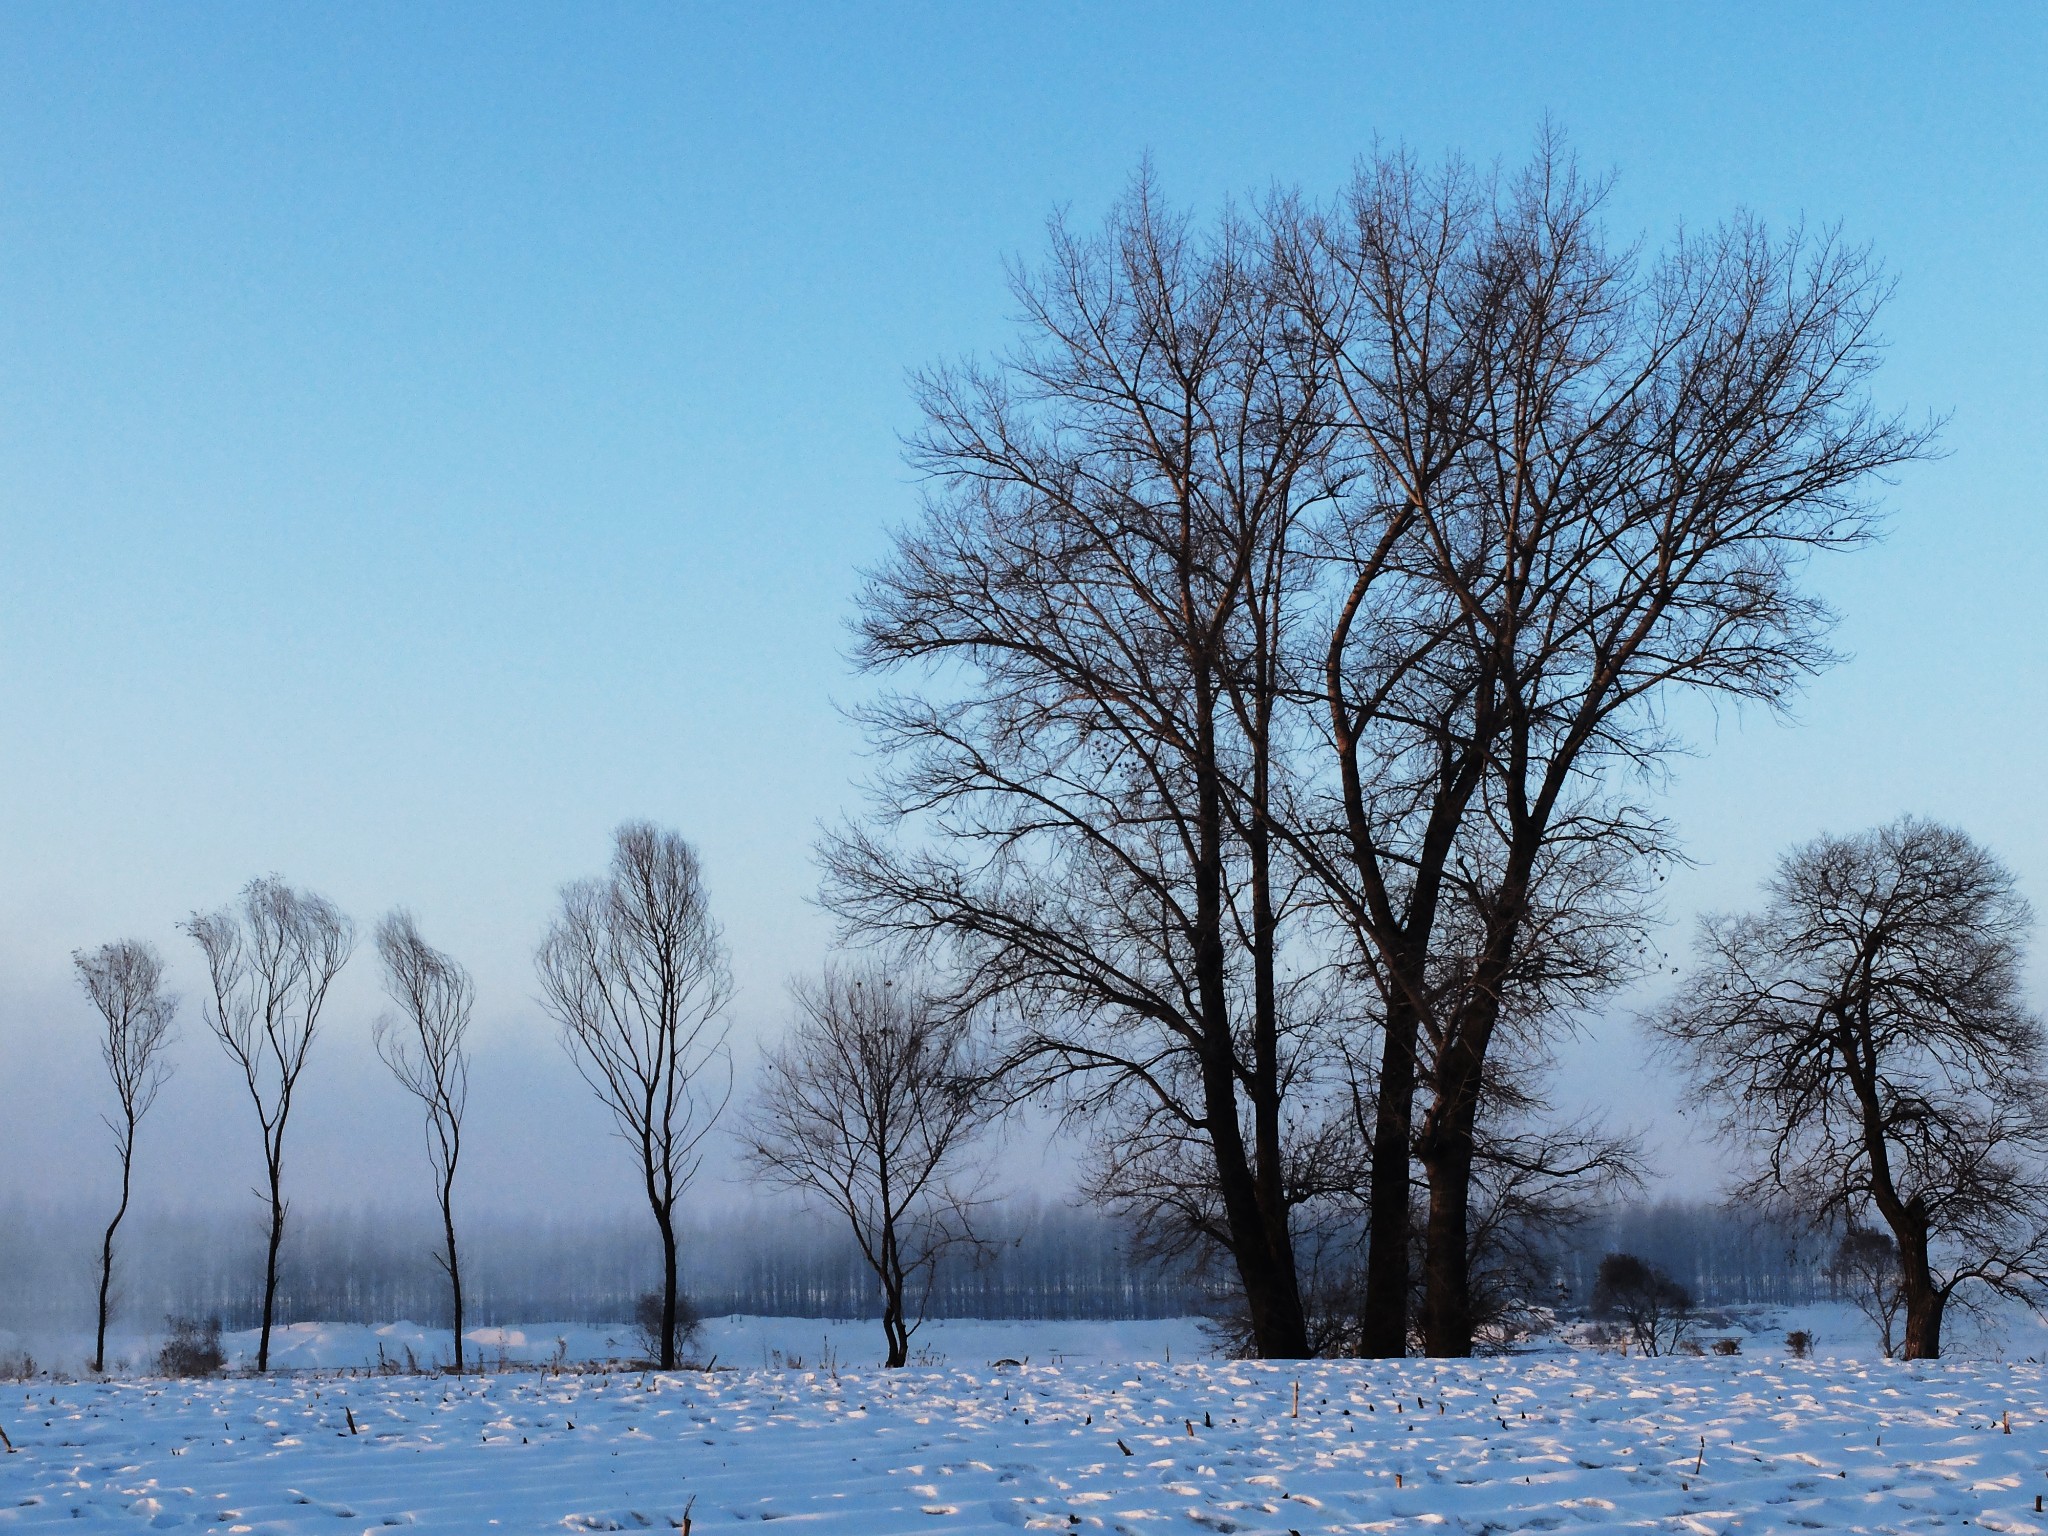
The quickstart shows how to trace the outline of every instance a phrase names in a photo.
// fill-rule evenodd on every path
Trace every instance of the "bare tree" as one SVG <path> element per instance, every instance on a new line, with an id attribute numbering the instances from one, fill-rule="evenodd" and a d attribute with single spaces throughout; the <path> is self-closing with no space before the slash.
<path id="1" fill-rule="evenodd" d="M 1645 801 L 1675 742 L 1666 705 L 1680 691 L 1777 707 L 1829 654 L 1829 613 L 1801 581 L 1806 559 L 1868 539 L 1870 477 L 1922 452 L 1929 436 L 1869 404 L 1883 274 L 1832 236 L 1775 238 L 1747 220 L 1675 242 L 1652 262 L 1605 239 L 1597 187 L 1548 135 L 1520 176 L 1425 175 L 1400 154 L 1374 160 L 1329 210 L 1277 196 L 1257 222 L 1226 214 L 1206 235 L 1163 208 L 1145 177 L 1093 240 L 1054 225 L 1051 261 L 1015 280 L 1028 334 L 1000 363 L 925 374 L 914 460 L 931 478 L 928 506 L 863 592 L 859 660 L 875 672 L 918 669 L 927 683 L 863 713 L 881 756 L 879 822 L 916 824 L 907 851 L 871 828 L 828 844 L 828 898 L 852 929 L 944 946 L 967 1003 L 1000 998 L 1011 1024 L 1009 1082 L 1067 1092 L 1104 1135 L 1106 1191 L 1134 1191 L 1230 1254 L 1262 1353 L 1307 1349 L 1293 1230 L 1306 1148 L 1329 1145 L 1332 1034 L 1376 1036 L 1367 1316 L 1375 1354 L 1406 1350 L 1414 1170 L 1426 1179 L 1423 1338 L 1436 1355 L 1472 1348 L 1472 1202 L 1493 1053 L 1541 1041 L 1637 972 L 1668 835 Z M 1328 984 L 1340 965 L 1364 972 L 1373 1007 Z"/>
<path id="2" fill-rule="evenodd" d="M 376 1049 L 399 1083 L 421 1102 L 426 1118 L 427 1141 L 442 1221 L 444 1246 L 438 1258 L 451 1289 L 455 1371 L 464 1367 L 464 1303 L 453 1209 L 453 1186 L 461 1149 L 461 1128 L 468 1090 L 467 1032 L 475 993 L 470 976 L 458 962 L 424 942 L 409 911 L 398 909 L 387 915 L 376 930 L 376 943 L 384 967 L 386 991 L 401 1013 L 379 1017 L 372 1030 Z"/>
<path id="3" fill-rule="evenodd" d="M 1779 1198 L 1816 1223 L 1844 1229 L 1877 1218 L 1895 1242 L 1905 1313 L 1903 1352 L 1908 1359 L 1939 1357 L 1943 1316 L 1956 1290 L 1971 1282 L 2038 1302 L 2048 1281 L 2048 1204 L 2042 1189 L 2048 1142 L 2041 1024 L 2022 999 L 2022 972 L 2031 914 L 2006 867 L 1958 830 L 1908 817 L 1855 837 L 1822 837 L 1781 859 L 1761 912 L 1703 920 L 1693 970 L 1654 1024 L 1725 1112 L 1723 1131 L 1758 1156 L 1751 1194 Z"/>
<path id="4" fill-rule="evenodd" d="M 676 1365 L 679 1286 L 676 1205 L 700 1166 L 700 1146 L 730 1097 L 732 1077 L 720 1016 L 731 989 L 721 931 L 711 915 L 696 852 L 679 834 L 634 821 L 617 829 L 609 875 L 564 887 L 561 907 L 536 957 L 544 1004 L 557 1021 L 577 1069 L 614 1118 L 617 1131 L 635 1152 L 663 1248 L 661 1368 Z"/>
<path id="5" fill-rule="evenodd" d="M 1673 1352 L 1691 1328 L 1694 1303 L 1690 1293 L 1661 1269 L 1630 1253 L 1609 1253 L 1600 1262 L 1592 1299 L 1594 1316 L 1621 1321 L 1644 1356 L 1655 1356 Z"/>
<path id="6" fill-rule="evenodd" d="M 163 962 L 153 946 L 136 940 L 106 944 L 91 952 L 74 952 L 73 961 L 81 983 L 104 1022 L 100 1050 L 117 1098 L 117 1113 L 105 1119 L 114 1136 L 121 1167 L 120 1203 L 103 1236 L 93 1371 L 104 1372 L 116 1233 L 129 1208 L 136 1130 L 172 1071 L 165 1057 L 178 999 L 162 990 Z"/>
<path id="7" fill-rule="evenodd" d="M 241 1072 L 259 1121 L 263 1142 L 269 1216 L 262 1321 L 256 1369 L 267 1372 L 279 1259 L 288 1209 L 283 1193 L 283 1159 L 288 1121 L 332 980 L 352 952 L 355 930 L 349 919 L 321 896 L 293 889 L 275 875 L 251 881 L 236 903 L 209 914 L 194 914 L 182 926 L 202 950 L 211 984 L 204 1008 L 207 1023 Z"/>
<path id="8" fill-rule="evenodd" d="M 829 966 L 820 977 L 792 987 L 798 1017 L 786 1038 L 764 1056 L 762 1084 L 744 1137 L 749 1160 L 771 1185 L 823 1198 L 849 1221 L 861 1253 L 881 1284 L 888 1367 L 906 1365 L 911 1337 L 921 1325 L 940 1259 L 947 1251 L 974 1243 L 971 1219 L 978 1195 L 963 1161 L 984 1119 L 979 1064 L 966 1017 L 945 1011 L 913 975 L 899 981 L 876 967 L 853 972 Z"/>
<path id="9" fill-rule="evenodd" d="M 1842 1233 L 1825 1269 L 1828 1279 L 1845 1292 L 1876 1330 L 1884 1357 L 1895 1358 L 1898 1345 L 1898 1321 L 1904 1298 L 1898 1247 L 1887 1233 L 1855 1224 Z"/>
<path id="10" fill-rule="evenodd" d="M 1827 610 L 1799 580 L 1808 556 L 1863 543 L 1873 520 L 1863 489 L 1873 475 L 1922 452 L 1928 432 L 1875 412 L 1865 390 L 1879 353 L 1872 327 L 1888 286 L 1870 259 L 1830 235 L 1775 238 L 1748 219 L 1679 239 L 1647 265 L 1606 239 L 1598 221 L 1604 194 L 1548 134 L 1520 175 L 1481 177 L 1454 163 L 1432 176 L 1401 153 L 1375 158 L 1330 211 L 1282 210 L 1276 237 L 1296 314 L 1322 349 L 1343 460 L 1358 477 L 1327 537 L 1328 641 L 1314 667 L 1337 788 L 1327 836 L 1304 826 L 1293 848 L 1358 934 L 1383 1005 L 1369 1261 L 1374 1354 L 1401 1354 L 1406 1342 L 1411 1160 L 1427 1178 L 1424 1338 L 1430 1354 L 1464 1355 L 1472 1343 L 1468 1226 L 1483 1088 L 1518 970 L 1540 982 L 1552 1024 L 1624 980 L 1656 863 L 1670 855 L 1663 829 L 1640 802 L 1644 781 L 1675 748 L 1665 705 L 1680 690 L 1774 707 L 1829 657 Z M 1535 942 L 1547 878 L 1572 894 L 1549 897 L 1553 929 L 1587 964 L 1556 974 Z"/>
<path id="11" fill-rule="evenodd" d="M 1126 1202 L 1144 1205 L 1151 1189 L 1213 1191 L 1203 1228 L 1236 1268 L 1261 1353 L 1288 1358 L 1308 1351 L 1290 1228 L 1291 1095 L 1300 1089 L 1317 956 L 1272 826 L 1287 802 L 1287 640 L 1304 567 L 1288 530 L 1327 494 L 1313 361 L 1269 281 L 1263 235 L 1234 218 L 1199 234 L 1141 176 L 1097 237 L 1054 225 L 1044 270 L 1015 275 L 1027 339 L 995 365 L 935 369 L 918 380 L 925 425 L 911 455 L 930 480 L 928 506 L 863 592 L 858 658 L 872 672 L 912 672 L 927 687 L 886 696 L 863 716 L 884 765 L 877 791 L 880 824 L 918 823 L 902 844 L 874 829 L 851 829 L 827 842 L 827 898 L 854 932 L 939 947 L 965 1006 L 1001 999 L 1009 1086 L 1048 1093 L 1096 1126 Z"/>

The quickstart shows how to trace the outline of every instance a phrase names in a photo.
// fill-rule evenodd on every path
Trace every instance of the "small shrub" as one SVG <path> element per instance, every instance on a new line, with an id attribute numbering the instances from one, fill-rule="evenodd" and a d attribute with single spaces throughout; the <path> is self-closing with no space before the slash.
<path id="1" fill-rule="evenodd" d="M 1714 1354 L 1722 1356 L 1732 1356 L 1740 1353 L 1740 1340 L 1734 1337 L 1722 1337 L 1713 1341 L 1712 1348 Z"/>
<path id="2" fill-rule="evenodd" d="M 1843 1235 L 1825 1272 L 1839 1293 L 1846 1294 L 1875 1326 L 1884 1355 L 1894 1359 L 1899 1345 L 1898 1327 L 1904 1305 L 1904 1292 L 1896 1242 L 1887 1234 L 1852 1224 Z"/>
<path id="3" fill-rule="evenodd" d="M 1703 1357 L 1706 1351 L 1697 1340 L 1688 1337 L 1680 1340 L 1672 1352 L 1692 1357 Z"/>
<path id="4" fill-rule="evenodd" d="M 644 1357 L 651 1364 L 662 1359 L 661 1338 L 663 1299 L 659 1292 L 641 1294 L 636 1303 L 635 1321 L 639 1344 Z M 702 1319 L 688 1298 L 679 1292 L 677 1297 L 673 1355 L 677 1360 L 681 1359 L 687 1346 L 701 1335 Z"/>
<path id="5" fill-rule="evenodd" d="M 1693 1329 L 1693 1301 L 1689 1293 L 1661 1269 L 1636 1256 L 1620 1252 L 1607 1254 L 1600 1263 L 1592 1299 L 1593 1316 L 1625 1324 L 1634 1343 L 1644 1355 L 1653 1356 L 1674 1351 Z"/>
<path id="6" fill-rule="evenodd" d="M 187 1317 L 166 1317 L 167 1337 L 157 1356 L 157 1366 L 160 1374 L 173 1377 L 206 1377 L 218 1373 L 226 1363 L 221 1341 L 221 1321 L 216 1317 L 203 1320 Z"/>
<path id="7" fill-rule="evenodd" d="M 25 1349 L 0 1353 L 0 1380 L 28 1380 L 36 1374 L 38 1367 L 32 1356 Z"/>
<path id="8" fill-rule="evenodd" d="M 1786 1335 L 1786 1346 L 1794 1359 L 1804 1359 L 1809 1356 L 1814 1342 L 1812 1334 L 1805 1330 L 1793 1330 Z"/>

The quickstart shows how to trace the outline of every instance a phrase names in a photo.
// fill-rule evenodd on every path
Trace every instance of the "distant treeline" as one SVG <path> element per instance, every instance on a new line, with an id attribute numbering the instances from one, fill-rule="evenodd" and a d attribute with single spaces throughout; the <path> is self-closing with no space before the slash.
<path id="1" fill-rule="evenodd" d="M 1204 1312 L 1224 1301 L 1210 1284 L 1181 1268 L 1134 1260 L 1118 1224 L 1093 1211 L 1022 1205 L 996 1212 L 986 1224 L 991 1247 L 979 1261 L 952 1259 L 941 1270 L 930 1309 L 934 1316 L 1068 1319 L 1161 1317 Z M 1661 1266 L 1706 1304 L 1795 1304 L 1830 1296 L 1825 1244 L 1706 1203 L 1666 1202 L 1620 1210 L 1587 1223 L 1556 1250 L 1550 1273 L 1529 1276 L 1530 1300 L 1583 1307 L 1603 1253 L 1629 1251 Z M 621 1322 L 659 1274 L 658 1252 L 643 1212 L 589 1217 L 472 1217 L 463 1257 L 473 1323 Z M 281 1277 L 280 1316 L 288 1321 L 444 1323 L 448 1289 L 433 1259 L 437 1230 L 431 1214 L 362 1210 L 314 1210 L 295 1216 Z M 684 1245 L 686 1289 L 700 1312 L 849 1318 L 877 1315 L 874 1278 L 842 1230 L 823 1222 L 751 1211 L 707 1223 L 689 1232 Z M 219 1316 L 230 1329 L 253 1326 L 259 1316 L 263 1230 L 255 1216 L 191 1210 L 138 1212 L 120 1269 L 116 1315 L 151 1328 L 169 1314 Z M 0 1206 L 0 1329 L 70 1330 L 90 1327 L 96 1234 L 79 1214 L 59 1206 L 19 1204 Z"/>
<path id="2" fill-rule="evenodd" d="M 989 1247 L 979 1260 L 952 1258 L 940 1270 L 929 1311 L 936 1316 L 1115 1319 L 1187 1315 L 1206 1304 L 1203 1285 L 1164 1265 L 1132 1261 L 1114 1223 L 1090 1211 L 1020 1206 L 994 1214 L 985 1224 Z M 469 1218 L 461 1257 L 471 1325 L 544 1321 L 614 1322 L 633 1317 L 636 1298 L 659 1284 L 660 1260 L 651 1224 L 643 1212 L 589 1217 Z M 278 1302 L 281 1321 L 379 1322 L 400 1319 L 445 1324 L 448 1286 L 434 1259 L 438 1230 L 432 1214 L 365 1209 L 295 1212 L 283 1256 Z M 682 1245 L 685 1289 L 699 1312 L 849 1318 L 876 1316 L 875 1279 L 841 1225 L 751 1211 L 687 1231 Z M 190 1210 L 136 1213 L 117 1273 L 117 1318 L 153 1327 L 167 1314 L 219 1316 L 228 1328 L 253 1327 L 260 1316 L 263 1231 L 255 1216 Z M 52 1205 L 0 1205 L 0 1329 L 90 1328 L 97 1234 L 77 1213 Z"/>
<path id="3" fill-rule="evenodd" d="M 1791 1305 L 1838 1297 L 1838 1289 L 1825 1272 L 1832 1245 L 1816 1235 L 1711 1203 L 1671 1201 L 1622 1208 L 1577 1230 L 1557 1254 L 1558 1276 L 1571 1306 L 1583 1307 L 1590 1303 L 1595 1275 L 1603 1255 L 1614 1252 L 1632 1253 L 1663 1269 L 1703 1304 L 1722 1306 L 1748 1304 Z"/>

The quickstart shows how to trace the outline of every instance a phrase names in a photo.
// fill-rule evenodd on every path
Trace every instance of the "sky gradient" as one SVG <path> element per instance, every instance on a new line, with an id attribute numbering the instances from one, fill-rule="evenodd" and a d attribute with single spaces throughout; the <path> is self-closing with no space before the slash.
<path id="1" fill-rule="evenodd" d="M 1886 543 L 1818 570 L 1854 659 L 1809 690 L 1796 729 L 1734 716 L 1707 723 L 1667 802 L 1696 866 L 1672 879 L 1673 952 L 1694 910 L 1744 901 L 1786 843 L 1912 811 L 1957 821 L 2011 860 L 2035 901 L 2048 903 L 2048 829 L 2041 814 L 2048 362 L 2048 13 L 2032 7 L 1299 7 L 486 5 L 0 6 L 0 1121 L 23 1128 L 0 1172 L 0 1201 L 103 1183 L 89 1017 L 68 976 L 68 951 L 125 935 L 156 940 L 189 999 L 201 976 L 175 921 L 269 870 L 322 890 L 369 926 L 398 902 L 479 978 L 479 1200 L 563 1199 L 625 1172 L 538 1013 L 529 957 L 561 881 L 598 870 L 619 820 L 651 816 L 696 840 L 735 954 L 741 1051 L 782 1016 L 781 980 L 823 950 L 810 840 L 854 800 L 859 745 L 832 702 L 851 693 L 843 633 L 856 574 L 916 504 L 899 452 L 913 365 L 1001 346 L 1011 333 L 1003 261 L 1035 255 L 1052 209 L 1092 223 L 1148 153 L 1168 194 L 1203 211 L 1283 182 L 1326 196 L 1374 139 L 1513 161 L 1549 114 L 1593 166 L 1618 172 L 1611 223 L 1652 240 L 1744 207 L 1870 241 L 1898 279 L 1882 399 L 1948 416 L 1943 457 L 1902 477 Z M 368 1053 L 377 974 L 366 947 L 338 989 L 299 1145 L 305 1199 L 425 1190 L 411 1110 Z M 147 1191 L 255 1163 L 255 1136 L 191 1007 Z M 1573 1052 L 1585 1096 L 1654 1119 L 1670 1104 L 1618 1018 Z M 1705 1190 L 1708 1179 L 1667 1133 L 1672 1187 Z"/>

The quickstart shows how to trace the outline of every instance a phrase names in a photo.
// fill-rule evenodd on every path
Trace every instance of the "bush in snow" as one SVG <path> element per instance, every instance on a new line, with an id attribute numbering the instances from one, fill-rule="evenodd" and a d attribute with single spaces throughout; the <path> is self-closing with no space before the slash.
<path id="1" fill-rule="evenodd" d="M 676 1330 L 669 1350 L 663 1351 L 661 1338 L 664 1298 L 660 1292 L 643 1293 L 637 1300 L 635 1310 L 635 1325 L 640 1348 L 646 1360 L 657 1363 L 665 1359 L 681 1361 L 683 1349 L 701 1334 L 702 1320 L 693 1304 L 679 1291 L 676 1298 Z"/>
<path id="2" fill-rule="evenodd" d="M 175 1316 L 166 1318 L 168 1336 L 157 1356 L 158 1371 L 163 1375 L 174 1377 L 207 1377 L 219 1372 L 226 1362 L 221 1340 L 221 1322 L 217 1317 L 204 1320 Z"/>
<path id="3" fill-rule="evenodd" d="M 1689 1293 L 1661 1269 L 1630 1253 L 1609 1253 L 1600 1263 L 1592 1300 L 1594 1316 L 1623 1323 L 1641 1353 L 1652 1356 L 1672 1352 L 1688 1334 L 1692 1325 L 1693 1300 Z"/>

